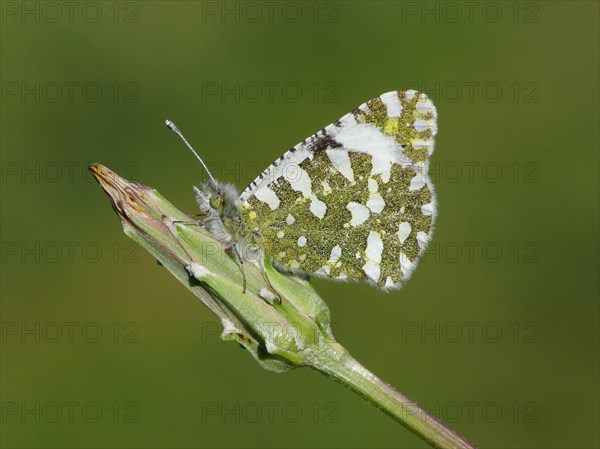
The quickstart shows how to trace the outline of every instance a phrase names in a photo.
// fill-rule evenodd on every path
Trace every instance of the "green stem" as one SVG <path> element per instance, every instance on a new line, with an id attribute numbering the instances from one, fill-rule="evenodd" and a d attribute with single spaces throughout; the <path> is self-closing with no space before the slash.
<path id="1" fill-rule="evenodd" d="M 337 381 L 367 400 L 434 447 L 442 449 L 476 449 L 476 447 L 463 437 L 449 428 L 409 398 L 386 383 L 368 370 L 357 361 L 338 343 L 333 342 L 327 345 L 324 351 L 319 351 L 314 358 L 309 358 L 309 366 Z"/>

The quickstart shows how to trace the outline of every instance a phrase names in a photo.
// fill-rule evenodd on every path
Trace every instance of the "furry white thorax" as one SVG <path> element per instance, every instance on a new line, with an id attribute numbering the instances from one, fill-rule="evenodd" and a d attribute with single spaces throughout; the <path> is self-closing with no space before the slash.
<path id="1" fill-rule="evenodd" d="M 260 241 L 260 236 L 256 233 L 249 230 L 245 227 L 240 214 L 241 202 L 238 190 L 231 184 L 207 179 L 200 188 L 194 187 L 196 200 L 203 215 L 202 223 L 215 238 L 234 249 L 238 257 L 259 266 L 264 262 L 264 253 Z"/>

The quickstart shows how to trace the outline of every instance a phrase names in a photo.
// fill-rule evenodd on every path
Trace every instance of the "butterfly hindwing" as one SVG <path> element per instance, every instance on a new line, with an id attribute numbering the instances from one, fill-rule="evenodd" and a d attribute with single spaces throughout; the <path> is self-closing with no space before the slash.
<path id="1" fill-rule="evenodd" d="M 294 147 L 263 172 L 240 196 L 242 219 L 246 227 L 258 233 L 264 250 L 282 267 L 332 278 L 367 281 L 384 288 L 399 287 L 411 274 L 431 235 L 436 211 L 433 187 L 428 176 L 429 159 L 434 147 L 434 137 L 437 130 L 435 106 L 424 94 L 413 91 L 393 91 L 374 98 Z"/>

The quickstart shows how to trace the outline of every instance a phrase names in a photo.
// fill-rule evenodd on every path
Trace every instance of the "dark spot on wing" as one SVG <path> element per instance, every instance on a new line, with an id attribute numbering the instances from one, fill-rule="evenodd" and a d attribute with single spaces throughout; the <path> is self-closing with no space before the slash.
<path id="1" fill-rule="evenodd" d="M 328 135 L 324 135 L 324 136 L 316 140 L 310 144 L 310 150 L 315 153 L 318 153 L 324 151 L 329 148 L 338 148 L 344 146 L 332 137 Z"/>

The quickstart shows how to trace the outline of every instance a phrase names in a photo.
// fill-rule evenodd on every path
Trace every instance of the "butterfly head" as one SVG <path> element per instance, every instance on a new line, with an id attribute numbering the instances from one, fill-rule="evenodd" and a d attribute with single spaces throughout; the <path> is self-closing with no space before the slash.
<path id="1" fill-rule="evenodd" d="M 204 221 L 207 225 L 210 231 L 222 239 L 228 240 L 233 237 L 240 222 L 240 206 L 239 193 L 235 187 L 231 184 L 217 181 L 211 179 L 204 182 L 200 188 L 194 187 L 196 200 L 202 214 L 206 217 Z"/>

